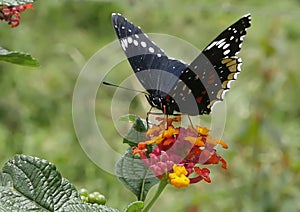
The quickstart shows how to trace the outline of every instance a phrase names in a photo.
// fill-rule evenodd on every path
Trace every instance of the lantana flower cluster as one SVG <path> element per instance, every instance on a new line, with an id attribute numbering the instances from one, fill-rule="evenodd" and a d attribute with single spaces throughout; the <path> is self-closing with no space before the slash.
<path id="1" fill-rule="evenodd" d="M 216 147 L 218 144 L 227 150 L 228 146 L 224 141 L 217 139 L 213 139 L 209 134 L 209 129 L 203 127 L 190 125 L 186 128 L 182 127 L 175 127 L 173 123 L 181 122 L 181 116 L 178 116 L 166 119 L 161 117 L 157 117 L 158 124 L 153 124 L 146 132 L 147 141 L 140 142 L 137 147 L 133 148 L 133 155 L 139 155 L 145 164 L 154 172 L 155 176 L 161 179 L 168 179 L 170 184 L 178 188 L 186 187 L 193 183 L 196 183 L 202 180 L 204 180 L 209 183 L 211 182 L 210 175 L 210 170 L 204 166 L 211 164 L 221 164 L 222 168 L 226 169 L 227 165 L 225 160 L 221 156 L 217 155 Z"/>
<path id="2" fill-rule="evenodd" d="M 33 4 L 31 3 L 27 4 L 26 4 L 14 6 L 0 6 L 0 20 L 3 20 L 7 22 L 13 28 L 18 26 L 20 22 L 20 13 L 25 11 L 27 9 L 33 9 Z"/>

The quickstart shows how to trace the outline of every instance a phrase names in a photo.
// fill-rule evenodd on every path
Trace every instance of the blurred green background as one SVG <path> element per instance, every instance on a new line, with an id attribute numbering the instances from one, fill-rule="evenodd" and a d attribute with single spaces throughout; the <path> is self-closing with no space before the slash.
<path id="1" fill-rule="evenodd" d="M 110 20 L 112 12 L 120 12 L 136 24 L 141 26 L 144 32 L 153 32 L 169 34 L 183 39 L 202 49 L 223 30 L 243 15 L 250 12 L 252 16 L 252 25 L 248 32 L 240 55 L 243 59 L 242 71 L 237 81 L 233 83 L 231 91 L 226 94 L 227 120 L 223 138 L 231 147 L 221 153 L 228 163 L 228 170 L 223 170 L 219 167 L 212 168 L 212 184 L 202 182 L 185 189 L 178 190 L 169 186 L 154 207 L 152 211 L 260 211 L 300 211 L 300 129 L 300 103 L 300 60 L 300 1 L 233 0 L 229 1 L 188 0 L 142 1 L 135 0 L 115 1 L 37 1 L 34 5 L 34 11 L 29 10 L 21 14 L 21 25 L 14 29 L 1 22 L 1 46 L 8 49 L 29 52 L 40 61 L 41 68 L 30 68 L 4 63 L 0 63 L 0 163 L 1 167 L 10 158 L 19 153 L 40 157 L 55 163 L 63 176 L 69 179 L 78 188 L 85 187 L 91 191 L 98 190 L 107 197 L 109 206 L 121 209 L 136 198 L 113 176 L 103 171 L 89 160 L 80 146 L 75 134 L 72 119 L 72 97 L 76 79 L 87 60 L 102 47 L 116 39 Z M 97 121 L 104 124 L 106 139 L 125 148 L 122 142 L 122 138 L 116 131 L 110 120 L 110 102 L 115 89 L 105 87 L 105 93 L 98 96 L 96 104 Z M 110 75 L 110 81 L 119 82 L 132 73 L 130 66 L 125 62 L 120 72 Z M 149 109 L 142 95 L 131 104 L 133 110 L 142 115 Z"/>

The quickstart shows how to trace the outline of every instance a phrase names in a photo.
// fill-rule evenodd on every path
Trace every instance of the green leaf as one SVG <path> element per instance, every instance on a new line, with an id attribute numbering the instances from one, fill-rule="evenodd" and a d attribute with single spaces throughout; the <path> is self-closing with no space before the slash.
<path id="1" fill-rule="evenodd" d="M 143 162 L 140 158 L 134 158 L 130 149 L 125 152 L 125 153 L 119 160 L 116 164 L 115 171 L 116 175 L 121 182 L 132 192 L 136 195 L 138 200 L 144 201 L 148 192 L 152 186 L 153 186 L 159 182 L 159 180 L 153 173 Z"/>
<path id="2" fill-rule="evenodd" d="M 146 132 L 146 120 L 144 119 L 142 119 L 138 116 L 134 114 L 126 114 L 128 115 L 124 115 L 119 118 L 119 121 L 129 121 L 133 123 L 138 123 L 137 128 L 138 131 L 141 132 Z"/>
<path id="3" fill-rule="evenodd" d="M 11 63 L 26 66 L 38 67 L 39 65 L 38 61 L 29 54 L 21 52 L 13 51 L 9 51 L 1 47 L 0 48 L 0 61 L 10 62 Z"/>
<path id="4" fill-rule="evenodd" d="M 128 114 L 124 115 L 120 117 L 119 116 L 119 121 L 130 121 L 134 123 L 138 118 L 139 120 L 139 117 L 137 115 L 133 114 Z"/>
<path id="5" fill-rule="evenodd" d="M 128 205 L 124 211 L 125 212 L 138 212 L 142 211 L 142 210 L 144 206 L 144 202 L 142 201 L 135 201 Z"/>
<path id="6" fill-rule="evenodd" d="M 119 210 L 108 207 L 104 205 L 100 205 L 87 203 L 79 203 L 81 202 L 71 200 L 62 210 L 59 211 L 66 212 L 102 212 L 119 212 Z"/>
<path id="7" fill-rule="evenodd" d="M 9 6 L 14 6 L 26 4 L 31 3 L 32 3 L 36 0 L 2 0 L 0 4 L 0 5 Z"/>
<path id="8" fill-rule="evenodd" d="M 61 174 L 56 169 L 55 165 L 44 160 L 34 157 L 22 155 L 17 155 L 6 163 L 0 173 L 0 211 L 73 211 L 103 211 L 114 212 L 118 210 L 104 206 L 87 204 L 82 202 L 80 196 L 74 186 L 66 179 L 61 177 Z"/>
<path id="9" fill-rule="evenodd" d="M 134 115 L 128 114 L 130 115 L 122 116 L 120 119 L 120 120 L 125 121 L 125 120 L 133 122 L 133 125 L 130 130 L 124 138 L 123 141 L 123 143 L 127 143 L 128 144 L 132 147 L 133 146 L 137 146 L 138 143 L 146 140 L 146 124 L 145 120 L 142 119 L 135 115 Z"/>

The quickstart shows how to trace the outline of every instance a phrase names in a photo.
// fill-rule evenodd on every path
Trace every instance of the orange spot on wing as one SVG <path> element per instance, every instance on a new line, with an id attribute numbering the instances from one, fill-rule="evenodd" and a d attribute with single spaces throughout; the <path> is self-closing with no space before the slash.
<path id="1" fill-rule="evenodd" d="M 201 102 L 203 98 L 203 97 L 207 92 L 208 91 L 204 90 L 201 92 L 202 96 L 198 96 L 196 99 L 197 104 L 198 103 L 202 103 Z"/>
<path id="2" fill-rule="evenodd" d="M 215 81 L 215 76 L 216 76 L 213 71 L 209 73 L 211 74 L 210 75 L 208 80 L 208 84 L 213 84 Z"/>
<path id="3" fill-rule="evenodd" d="M 196 102 L 198 103 L 202 103 L 201 102 L 203 98 L 204 97 L 200 96 L 196 98 Z"/>

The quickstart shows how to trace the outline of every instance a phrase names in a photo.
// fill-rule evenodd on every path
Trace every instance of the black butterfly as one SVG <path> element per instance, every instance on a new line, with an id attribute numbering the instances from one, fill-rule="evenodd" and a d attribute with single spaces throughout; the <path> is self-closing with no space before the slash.
<path id="1" fill-rule="evenodd" d="M 243 38 L 246 34 L 246 30 L 251 24 L 251 15 L 247 14 L 229 27 L 213 40 L 189 65 L 177 60 L 168 58 L 162 49 L 158 48 L 155 43 L 148 39 L 148 36 L 142 32 L 140 27 L 135 26 L 120 14 L 112 14 L 112 23 L 118 37 L 121 45 L 137 77 L 148 93 L 146 97 L 151 106 L 160 109 L 166 114 L 172 114 L 176 111 L 190 115 L 209 114 L 214 103 L 223 100 L 223 96 L 226 90 L 230 89 L 229 82 L 236 79 L 238 74 L 241 70 L 242 59 L 236 56 L 241 48 Z"/>

